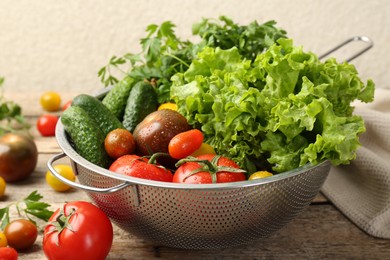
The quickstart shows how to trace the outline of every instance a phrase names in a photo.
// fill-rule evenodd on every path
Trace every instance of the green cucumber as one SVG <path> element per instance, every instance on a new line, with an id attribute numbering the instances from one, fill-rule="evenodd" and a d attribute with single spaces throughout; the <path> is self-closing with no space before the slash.
<path id="1" fill-rule="evenodd" d="M 111 112 L 102 102 L 95 97 L 85 94 L 80 94 L 74 98 L 72 102 L 72 106 L 76 106 L 81 108 L 85 110 L 89 117 L 96 121 L 99 127 L 106 136 L 110 131 L 119 128 L 124 128 L 124 127 L 120 120 L 115 116 Z"/>
<path id="2" fill-rule="evenodd" d="M 63 125 L 65 130 L 69 135 L 74 145 L 76 151 L 84 158 L 92 163 L 105 168 L 109 167 L 111 160 L 105 150 L 104 145 L 105 136 L 95 121 L 89 116 L 85 110 L 80 107 L 75 106 L 71 106 L 64 111 L 61 117 L 61 121 Z"/>
<path id="3" fill-rule="evenodd" d="M 129 77 L 125 77 L 125 78 L 117 83 L 106 95 L 102 100 L 102 102 L 121 122 L 123 119 L 123 117 L 127 101 L 129 95 L 134 82 L 134 79 Z"/>
<path id="4" fill-rule="evenodd" d="M 158 103 L 158 99 L 157 94 L 154 88 L 149 84 L 145 82 L 137 82 L 133 87 L 128 98 L 125 110 L 123 121 L 122 120 L 123 125 L 128 131 L 133 132 L 138 123 L 140 123 L 147 115 L 156 110 Z"/>

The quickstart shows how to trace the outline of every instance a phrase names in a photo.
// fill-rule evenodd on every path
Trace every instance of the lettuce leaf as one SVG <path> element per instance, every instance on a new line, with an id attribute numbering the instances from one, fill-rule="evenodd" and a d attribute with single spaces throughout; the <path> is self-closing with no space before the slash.
<path id="1" fill-rule="evenodd" d="M 358 137 L 365 129 L 362 118 L 353 114 L 352 101 L 372 102 L 374 94 L 374 83 L 369 79 L 365 85 L 361 80 L 354 66 L 347 63 L 340 64 L 332 58 L 321 63 L 315 54 L 303 51 L 302 47 L 294 46 L 292 40 L 282 38 L 263 53 L 259 54 L 254 61 L 243 58 L 235 47 L 226 50 L 208 47 L 201 51 L 186 72 L 176 74 L 172 77 L 171 98 L 178 104 L 179 112 L 185 116 L 190 124 L 201 129 L 205 136 L 205 140 L 213 146 L 219 154 L 227 156 L 233 159 L 250 173 L 260 168 L 271 168 L 275 172 L 287 171 L 308 163 L 315 164 L 324 160 L 329 160 L 335 165 L 347 163 L 355 158 L 355 153 L 360 144 Z"/>

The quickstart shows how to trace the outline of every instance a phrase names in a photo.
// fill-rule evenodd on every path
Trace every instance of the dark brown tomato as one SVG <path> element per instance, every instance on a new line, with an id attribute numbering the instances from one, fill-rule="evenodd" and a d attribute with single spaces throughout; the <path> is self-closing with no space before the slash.
<path id="1" fill-rule="evenodd" d="M 177 134 L 191 129 L 185 117 L 178 112 L 170 109 L 162 109 L 154 112 L 145 117 L 143 121 L 137 125 L 133 133 L 134 138 L 136 143 L 137 154 L 144 155 L 150 155 L 159 152 L 168 153 L 168 146 L 171 139 Z M 161 163 L 164 164 L 161 160 L 157 160 Z"/>
<path id="2" fill-rule="evenodd" d="M 36 167 L 38 156 L 37 148 L 35 142 L 30 138 L 22 134 L 9 133 L 0 137 L 0 176 L 4 178 L 5 181 L 10 182 L 14 182 L 26 179 L 28 177 L 29 177 Z"/>

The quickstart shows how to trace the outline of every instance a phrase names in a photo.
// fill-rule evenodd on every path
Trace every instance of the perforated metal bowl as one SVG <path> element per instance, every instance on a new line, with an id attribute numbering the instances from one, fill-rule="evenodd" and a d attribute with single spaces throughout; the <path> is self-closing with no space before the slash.
<path id="1" fill-rule="evenodd" d="M 63 152 L 51 158 L 47 164 L 55 176 L 69 185 L 85 191 L 94 203 L 105 212 L 112 222 L 124 230 L 152 243 L 171 247 L 193 249 L 224 248 L 246 243 L 269 236 L 284 226 L 309 205 L 322 186 L 329 172 L 330 164 L 326 161 L 315 166 L 309 165 L 264 179 L 221 184 L 182 184 L 153 181 L 121 175 L 95 165 L 82 158 L 73 148 L 60 120 L 56 128 L 56 139 Z M 56 172 L 53 165 L 56 161 L 65 156 L 69 157 L 78 178 L 78 182 L 69 181 Z"/>

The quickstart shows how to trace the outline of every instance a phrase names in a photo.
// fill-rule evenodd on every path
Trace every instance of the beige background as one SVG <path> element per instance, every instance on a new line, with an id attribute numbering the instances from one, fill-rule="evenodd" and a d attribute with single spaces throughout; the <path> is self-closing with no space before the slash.
<path id="1" fill-rule="evenodd" d="M 378 87 L 390 88 L 388 71 L 390 67 L 390 0 L 298 0 L 294 1 L 280 0 L 273 1 L 239 0 L 228 1 L 224 0 L 160 0 L 156 1 L 128 0 L 112 0 L 108 1 L 88 0 L 81 1 L 77 0 L 58 1 L 44 0 L 0 0 L 0 75 L 6 78 L 5 91 L 33 90 L 37 92 L 52 89 L 76 92 L 90 92 L 103 87 L 97 76 L 97 71 L 106 64 L 112 55 L 121 55 L 129 51 L 135 52 L 139 50 L 139 39 L 145 35 L 145 27 L 151 23 L 159 24 L 166 20 L 170 20 L 177 25 L 176 32 L 182 38 L 191 38 L 191 25 L 203 17 L 216 18 L 220 15 L 227 15 L 243 25 L 255 20 L 261 23 L 273 19 L 278 22 L 278 26 L 284 28 L 297 45 L 303 45 L 305 49 L 321 54 L 351 36 L 360 35 L 369 36 L 375 43 L 374 48 L 353 62 L 364 80 L 371 78 L 375 81 Z M 335 56 L 341 59 L 347 54 L 340 52 Z M 353 45 L 348 50 L 354 50 Z"/>

